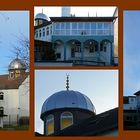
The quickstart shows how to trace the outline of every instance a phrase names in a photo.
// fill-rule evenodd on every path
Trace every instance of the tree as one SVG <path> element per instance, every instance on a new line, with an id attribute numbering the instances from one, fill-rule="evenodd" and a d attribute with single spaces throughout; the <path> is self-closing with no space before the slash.
<path id="1" fill-rule="evenodd" d="M 30 63 L 29 52 L 30 44 L 29 39 L 22 34 L 20 36 L 16 37 L 17 39 L 17 45 L 13 45 L 12 51 L 14 55 L 15 58 L 15 56 L 19 58 L 25 63 L 27 70 L 29 70 L 29 64 L 30 66 L 29 61 Z"/>

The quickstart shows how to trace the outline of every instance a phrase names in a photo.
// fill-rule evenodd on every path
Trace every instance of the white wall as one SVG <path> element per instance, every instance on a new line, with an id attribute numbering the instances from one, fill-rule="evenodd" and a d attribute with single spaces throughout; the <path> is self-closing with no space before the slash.
<path id="1" fill-rule="evenodd" d="M 30 96 L 29 92 L 30 88 L 29 90 L 29 75 L 23 82 L 20 86 L 19 89 L 18 93 L 19 91 L 19 117 L 24 116 L 29 116 L 29 96 L 30 98 L 29 94 Z"/>
<path id="2" fill-rule="evenodd" d="M 4 124 L 10 124 L 8 123 L 17 124 L 17 120 L 19 112 L 18 113 L 19 109 L 18 111 L 19 103 L 18 94 L 18 90 L 16 89 L 10 89 L 8 90 L 0 90 L 0 92 L 3 92 L 4 94 L 4 98 L 3 102 L 1 99 L 0 102 L 0 106 L 3 107 L 4 107 L 4 114 L 9 116 L 5 117 L 4 116 L 3 122 L 4 120 Z"/>
<path id="3" fill-rule="evenodd" d="M 38 31 L 38 36 L 37 39 L 35 34 L 34 38 L 37 40 L 46 41 L 51 42 L 52 40 L 52 35 L 50 34 L 51 30 L 50 26 L 51 27 L 53 25 L 48 25 L 41 28 L 37 29 L 36 28 L 35 32 Z M 49 31 L 49 35 L 46 35 L 46 28 L 49 27 Z M 43 36 L 43 28 L 45 29 L 45 36 Z M 41 37 L 39 37 L 39 32 L 41 29 Z"/>

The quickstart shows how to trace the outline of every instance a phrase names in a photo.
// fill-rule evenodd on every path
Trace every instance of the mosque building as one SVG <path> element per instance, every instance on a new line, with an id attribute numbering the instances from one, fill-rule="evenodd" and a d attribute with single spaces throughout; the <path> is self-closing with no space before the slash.
<path id="1" fill-rule="evenodd" d="M 42 13 L 38 13 L 35 17 L 35 37 L 34 35 L 35 43 L 35 62 L 41 62 L 45 61 L 45 48 L 44 41 L 46 44 L 46 46 L 50 46 L 50 43 L 55 52 L 56 57 L 55 58 L 56 62 L 72 62 L 73 64 L 98 65 L 117 65 L 117 56 L 118 58 L 117 51 L 114 56 L 114 54 L 115 50 L 117 49 L 113 47 L 119 47 L 116 45 L 114 45 L 114 25 L 117 18 L 116 16 L 108 17 L 97 17 L 99 16 L 94 17 L 90 16 L 84 17 L 75 17 L 77 16 L 71 14 L 71 10 L 70 7 L 62 7 L 62 16 L 60 17 L 48 17 L 46 14 Z M 42 41 L 42 44 L 38 45 L 38 41 Z"/>
<path id="2" fill-rule="evenodd" d="M 20 124 L 22 122 L 27 124 L 29 119 L 29 72 L 26 72 L 26 66 L 22 60 L 18 58 L 17 58 L 13 60 L 12 60 L 8 68 L 9 73 L 8 74 L 0 75 L 0 127 L 3 128 L 6 126 L 16 126 Z M 24 122 L 25 121 L 27 122 Z"/>
<path id="3" fill-rule="evenodd" d="M 100 135 L 109 135 L 114 136 L 118 135 L 118 113 L 117 115 L 118 110 L 117 108 L 110 110 L 100 114 L 96 115 L 96 110 L 92 102 L 87 96 L 82 93 L 78 91 L 70 90 L 69 87 L 69 77 L 67 74 L 66 85 L 66 90 L 59 91 L 55 93 L 46 99 L 42 106 L 41 114 L 40 117 L 44 124 L 44 136 L 73 136 Z M 42 134 L 40 134 L 36 132 L 36 135 L 39 136 Z"/>

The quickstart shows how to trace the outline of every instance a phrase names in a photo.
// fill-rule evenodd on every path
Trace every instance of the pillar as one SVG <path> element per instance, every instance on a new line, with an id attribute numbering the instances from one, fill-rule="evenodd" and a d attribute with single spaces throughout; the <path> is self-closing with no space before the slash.
<path id="1" fill-rule="evenodd" d="M 66 43 L 64 41 L 64 61 L 66 61 Z"/>
<path id="2" fill-rule="evenodd" d="M 84 42 L 81 42 L 81 59 L 83 63 L 84 57 Z"/>

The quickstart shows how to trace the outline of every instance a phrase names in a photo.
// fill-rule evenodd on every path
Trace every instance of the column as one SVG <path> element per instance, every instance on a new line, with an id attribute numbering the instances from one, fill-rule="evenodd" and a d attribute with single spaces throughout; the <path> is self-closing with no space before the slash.
<path id="1" fill-rule="evenodd" d="M 100 42 L 98 42 L 98 46 L 97 55 L 97 62 L 100 62 Z M 100 63 L 96 64 L 99 65 L 99 64 Z"/>
<path id="2" fill-rule="evenodd" d="M 63 46 L 64 44 L 64 61 L 66 61 L 66 43 L 64 42 Z"/>
<path id="3" fill-rule="evenodd" d="M 81 42 L 81 59 L 83 63 L 84 57 L 84 42 Z"/>
<path id="4" fill-rule="evenodd" d="M 113 57 L 113 43 L 110 42 L 110 65 L 113 65 L 114 62 Z"/>

